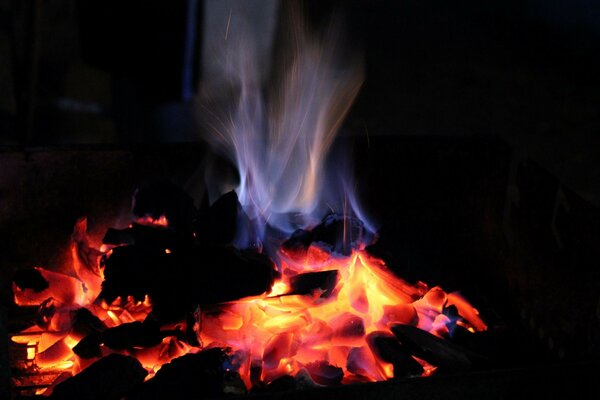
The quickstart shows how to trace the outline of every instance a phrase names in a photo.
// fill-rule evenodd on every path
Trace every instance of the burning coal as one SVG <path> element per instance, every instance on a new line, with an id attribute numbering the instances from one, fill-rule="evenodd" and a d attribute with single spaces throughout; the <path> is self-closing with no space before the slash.
<path id="1" fill-rule="evenodd" d="M 234 65 L 239 91 L 237 107 L 229 120 L 213 119 L 213 146 L 228 155 L 238 168 L 240 180 L 235 190 L 224 194 L 211 204 L 197 208 L 193 199 L 177 186 L 161 183 L 138 191 L 129 228 L 107 230 L 102 246 L 94 246 L 88 236 L 86 219 L 78 220 L 71 240 L 72 274 L 62 274 L 39 267 L 18 272 L 13 285 L 16 305 L 39 307 L 36 324 L 11 338 L 24 349 L 20 368 L 55 377 L 37 390 L 58 399 L 75 398 L 77 393 L 91 392 L 135 399 L 190 390 L 200 397 L 261 391 L 279 387 L 301 387 L 384 380 L 469 369 L 475 358 L 446 339 L 454 329 L 477 333 L 487 328 L 475 309 L 461 296 L 421 282 L 411 284 L 394 275 L 383 262 L 366 251 L 377 235 L 360 212 L 347 171 L 327 171 L 323 166 L 333 139 L 360 86 L 362 73 L 359 64 L 339 63 L 332 34 L 319 41 L 294 24 L 292 51 L 278 90 L 265 102 L 249 43 L 238 42 L 243 65 Z M 115 381 L 109 394 L 102 382 Z M 120 371 L 118 380 L 105 372 L 109 370 Z"/>

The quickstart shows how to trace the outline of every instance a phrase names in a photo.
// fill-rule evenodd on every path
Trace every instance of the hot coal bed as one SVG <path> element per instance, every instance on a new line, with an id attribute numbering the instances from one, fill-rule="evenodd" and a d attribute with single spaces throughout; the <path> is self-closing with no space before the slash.
<path id="1" fill-rule="evenodd" d="M 383 383 L 361 377 L 360 364 L 350 365 L 363 354 L 347 355 L 344 369 L 354 371 L 351 381 L 334 362 L 303 365 L 302 371 L 264 378 L 261 365 L 244 360 L 243 354 L 198 342 L 199 333 L 210 326 L 205 317 L 224 313 L 219 304 L 267 292 L 279 273 L 260 249 L 240 250 L 230 247 L 241 213 L 235 193 L 226 194 L 213 204 L 193 204 L 189 183 L 206 151 L 201 145 L 142 147 L 131 149 L 92 148 L 19 150 L 2 152 L 4 210 L 2 227 L 3 327 L 6 331 L 2 377 L 7 384 L 6 395 L 31 397 L 50 387 L 54 399 L 89 398 L 100 399 L 195 398 L 243 396 L 301 398 L 515 398 L 597 392 L 592 379 L 599 372 L 597 355 L 600 347 L 598 249 L 600 213 L 530 159 L 518 155 L 504 143 L 488 138 L 461 138 L 374 137 L 355 139 L 355 171 L 362 202 L 381 229 L 371 233 L 360 221 L 332 214 L 311 230 L 300 231 L 282 241 L 290 254 L 309 252 L 313 243 L 328 254 L 348 254 L 351 250 L 343 235 L 376 235 L 364 252 L 385 262 L 393 273 L 416 287 L 424 281 L 428 288 L 443 288 L 440 307 L 445 339 L 414 327 L 419 324 L 402 314 L 389 322 L 390 334 L 373 332 L 364 339 L 375 359 L 393 367 Z M 106 313 L 127 309 L 132 321 L 109 327 L 87 308 L 72 308 L 66 314 L 75 343 L 63 343 L 86 368 L 73 377 L 63 370 L 36 366 L 39 342 L 23 340 L 23 330 L 34 326 L 33 333 L 49 332 L 48 323 L 58 321 L 52 301 L 40 300 L 41 306 L 15 306 L 12 294 L 13 278 L 17 287 L 41 294 L 53 283 L 67 289 L 63 276 L 77 276 L 67 268 L 73 249 L 81 263 L 103 258 L 102 300 L 94 303 Z M 339 278 L 335 272 L 323 271 L 298 274 L 284 295 L 328 299 Z M 150 380 L 138 357 L 171 337 L 177 340 L 164 348 L 169 359 Z M 487 329 L 473 329 L 473 324 L 448 297 L 457 290 L 475 306 Z M 271 353 L 264 352 L 261 363 L 278 363 L 292 346 L 281 335 Z M 346 347 L 352 347 L 352 336 L 365 334 L 351 317 L 341 324 Z M 113 251 L 108 258 L 87 245 L 88 236 L 101 238 Z M 133 192 L 137 197 L 133 214 L 142 218 L 127 226 Z M 240 376 L 241 362 L 249 367 L 247 383 Z M 185 355 L 179 344 L 201 349 Z M 42 266 L 51 272 L 34 271 L 31 266 Z M 52 283 L 52 272 L 61 275 Z M 428 375 L 424 366 L 435 366 Z"/>

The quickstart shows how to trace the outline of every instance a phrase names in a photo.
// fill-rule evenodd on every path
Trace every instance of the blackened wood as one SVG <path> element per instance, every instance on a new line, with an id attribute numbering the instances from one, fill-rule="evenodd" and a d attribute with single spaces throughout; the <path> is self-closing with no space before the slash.
<path id="1" fill-rule="evenodd" d="M 98 332 L 92 332 L 86 336 L 81 339 L 72 349 L 74 353 L 78 356 L 83 359 L 88 359 L 102 356 L 102 351 L 101 347 L 102 343 L 102 335 Z"/>
<path id="2" fill-rule="evenodd" d="M 197 214 L 197 210 L 194 204 L 193 198 L 179 187 L 169 182 L 158 182 L 140 189 L 135 196 L 135 203 L 133 209 L 133 214 L 141 218 L 149 216 L 157 221 L 164 214 L 170 226 L 182 232 L 187 231 L 191 232 L 192 226 L 192 222 Z"/>
<path id="3" fill-rule="evenodd" d="M 397 324 L 391 327 L 392 332 L 409 351 L 416 356 L 438 367 L 440 372 L 455 372 L 466 371 L 471 368 L 472 364 L 465 350 L 450 342 L 418 328 L 410 325 Z"/>
<path id="4" fill-rule="evenodd" d="M 105 260 L 105 279 L 103 283 L 101 297 L 110 302 L 118 296 L 125 298 L 130 295 L 141 301 L 147 293 L 152 300 L 154 316 L 162 322 L 185 318 L 185 314 L 194 310 L 198 304 L 213 304 L 236 300 L 243 297 L 259 295 L 269 290 L 276 275 L 274 265 L 267 256 L 250 250 L 241 251 L 232 247 L 212 246 L 198 246 L 181 250 L 170 254 L 137 246 L 124 246 L 113 249 L 112 255 Z"/>
<path id="5" fill-rule="evenodd" d="M 307 250 L 312 243 L 318 243 L 325 246 L 329 250 L 338 254 L 349 255 L 353 250 L 364 244 L 368 244 L 372 242 L 374 238 L 374 233 L 369 230 L 358 218 L 331 213 L 325 216 L 319 225 L 310 230 L 297 230 L 292 235 L 283 245 L 285 249 L 298 251 L 299 250 Z"/>
<path id="6" fill-rule="evenodd" d="M 113 245 L 136 245 L 148 248 L 161 249 L 168 249 L 172 250 L 176 249 L 178 236 L 174 230 L 169 228 L 160 226 L 144 225 L 132 223 L 130 227 L 123 229 L 119 229 L 109 228 L 103 238 L 103 243 Z"/>
<path id="7" fill-rule="evenodd" d="M 290 279 L 290 284 L 291 288 L 289 294 L 298 294 L 303 295 L 312 294 L 316 291 L 322 292 L 319 297 L 326 298 L 330 296 L 338 281 L 339 275 L 337 270 L 327 270 L 329 271 L 324 271 L 305 273 L 294 276 Z"/>
<path id="8" fill-rule="evenodd" d="M 87 335 L 93 332 L 101 332 L 107 329 L 106 325 L 97 317 L 93 314 L 86 308 L 81 308 L 76 310 L 71 313 L 71 322 L 72 324 L 71 333 L 78 337 L 82 337 Z"/>
<path id="9" fill-rule="evenodd" d="M 137 322 L 126 323 L 109 329 L 102 333 L 102 342 L 107 346 L 116 350 L 122 350 L 137 347 L 143 347 L 141 348 L 151 347 L 160 343 L 164 335 L 156 325 L 144 323 L 136 321 Z"/>
<path id="10" fill-rule="evenodd" d="M 268 384 L 265 391 L 268 392 L 282 392 L 296 389 L 296 380 L 290 375 L 284 375 L 277 378 Z"/>
<path id="11" fill-rule="evenodd" d="M 395 336 L 389 333 L 381 331 L 376 331 L 367 335 L 365 339 L 374 356 L 380 360 L 392 364 L 394 369 L 394 378 L 399 378 L 411 376 L 416 376 L 422 374 L 423 370 L 422 366 L 413 358 L 409 352 L 398 340 Z"/>
<path id="12" fill-rule="evenodd" d="M 251 236 L 252 225 L 247 215 L 244 211 L 235 191 L 231 191 L 224 194 L 218 199 L 208 208 L 200 212 L 195 224 L 195 234 L 199 242 L 208 245 L 224 245 L 231 244 L 237 237 L 245 235 Z"/>
<path id="13" fill-rule="evenodd" d="M 195 354 L 187 354 L 181 357 L 177 358 L 166 364 L 156 373 L 155 377 L 146 382 L 127 398 L 127 400 L 180 399 L 199 399 L 220 396 L 224 395 L 232 380 L 231 375 L 236 373 L 232 371 L 227 371 L 229 364 L 229 357 L 226 351 L 220 348 L 211 348 Z"/>
<path id="14" fill-rule="evenodd" d="M 133 388 L 137 385 L 141 384 L 148 373 L 135 358 L 118 354 L 111 354 L 97 361 L 75 376 L 66 380 L 55 387 L 50 398 L 53 400 L 78 400 L 82 399 L 91 400 L 119 400 L 123 397 Z"/>
<path id="15" fill-rule="evenodd" d="M 331 385 L 337 385 L 341 383 L 344 375 L 342 368 L 334 366 L 325 361 L 321 360 L 305 365 L 306 370 L 308 371 L 312 379 L 318 384 L 330 386 Z"/>
<path id="16" fill-rule="evenodd" d="M 16 271 L 13 278 L 13 281 L 19 289 L 23 290 L 27 289 L 31 289 L 37 292 L 41 292 L 49 287 L 49 283 L 42 275 L 37 269 L 31 268 L 24 268 Z"/>

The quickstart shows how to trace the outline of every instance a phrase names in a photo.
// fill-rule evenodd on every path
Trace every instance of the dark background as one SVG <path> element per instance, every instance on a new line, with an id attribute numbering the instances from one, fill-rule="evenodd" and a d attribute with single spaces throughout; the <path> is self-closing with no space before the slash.
<path id="1" fill-rule="evenodd" d="M 304 1 L 308 17 L 317 27 L 337 8 L 346 16 L 349 42 L 363 51 L 366 64 L 366 80 L 344 130 L 356 135 L 496 135 L 529 154 L 588 200 L 600 204 L 600 97 L 598 93 L 600 4 L 592 0 L 549 1 L 539 0 L 471 0 L 325 1 Z M 206 0 L 148 1 L 0 0 L 0 145 L 32 146 L 197 141 L 199 136 L 192 101 L 195 93 L 215 80 L 207 66 L 226 22 L 228 10 L 244 3 L 248 19 L 256 19 L 259 26 L 270 19 L 275 28 L 264 39 L 262 58 L 270 61 L 280 28 L 275 17 L 287 6 L 274 0 L 251 0 L 246 2 Z M 185 60 L 186 45 L 194 51 Z"/>

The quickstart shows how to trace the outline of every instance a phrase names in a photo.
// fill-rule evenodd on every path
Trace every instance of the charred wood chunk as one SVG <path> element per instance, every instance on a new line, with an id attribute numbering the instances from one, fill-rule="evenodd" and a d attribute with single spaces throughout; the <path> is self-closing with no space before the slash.
<path id="1" fill-rule="evenodd" d="M 101 344 L 102 346 L 102 338 L 101 334 L 97 332 L 94 332 L 89 334 L 80 340 L 72 349 L 74 353 L 78 356 L 83 359 L 88 359 L 102 356 Z"/>
<path id="2" fill-rule="evenodd" d="M 49 283 L 40 272 L 38 269 L 30 268 L 17 270 L 13 278 L 13 281 L 18 288 L 22 290 L 29 289 L 33 290 L 37 293 L 41 292 L 49 287 Z"/>
<path id="3" fill-rule="evenodd" d="M 368 244 L 372 242 L 374 238 L 374 234 L 366 228 L 362 221 L 357 218 L 350 216 L 346 216 L 332 213 L 326 216 L 319 225 L 312 230 L 313 236 L 313 241 L 323 243 L 333 252 L 345 255 L 349 255 L 353 250 L 363 244 Z"/>
<path id="4" fill-rule="evenodd" d="M 149 217 L 157 221 L 162 216 L 166 217 L 169 226 L 179 231 L 192 231 L 192 224 L 197 214 L 194 204 L 193 198 L 180 188 L 170 182 L 159 182 L 139 190 L 135 196 L 135 204 L 133 208 L 133 214 L 140 218 Z"/>
<path id="5" fill-rule="evenodd" d="M 153 324 L 149 324 L 135 321 L 137 322 L 126 323 L 107 330 L 102 334 L 102 342 L 107 346 L 116 350 L 122 350 L 137 347 L 145 348 L 154 346 L 160 343 L 164 336 L 159 327 Z"/>
<path id="6" fill-rule="evenodd" d="M 126 399 L 131 400 L 166 399 L 192 399 L 211 398 L 229 393 L 233 394 L 237 391 L 245 390 L 240 380 L 233 378 L 238 373 L 227 369 L 230 365 L 228 352 L 220 348 L 211 348 L 195 354 L 187 354 L 181 357 L 177 358 L 166 364 L 156 373 L 155 377 L 146 382 Z M 233 381 L 242 386 L 232 389 Z"/>
<path id="7" fill-rule="evenodd" d="M 94 332 L 101 332 L 106 330 L 106 326 L 101 320 L 86 308 L 81 308 L 71 312 L 71 319 L 72 325 L 71 334 L 77 337 L 83 337 L 88 335 Z"/>
<path id="8" fill-rule="evenodd" d="M 78 400 L 82 399 L 91 400 L 118 400 L 124 397 L 133 388 L 142 383 L 147 374 L 147 372 L 135 358 L 118 354 L 111 354 L 97 361 L 75 376 L 66 380 L 55 387 L 50 398 L 53 400 Z"/>
<path id="9" fill-rule="evenodd" d="M 239 200 L 235 190 L 224 194 L 198 216 L 195 229 L 196 237 L 200 243 L 208 245 L 225 245 L 233 243 L 236 238 L 244 235 L 248 238 L 252 237 L 252 225 Z"/>
<path id="10" fill-rule="evenodd" d="M 297 389 L 296 388 L 296 381 L 293 376 L 288 375 L 284 375 L 277 378 L 272 381 L 268 384 L 266 388 L 266 392 L 283 392 Z"/>
<path id="11" fill-rule="evenodd" d="M 272 262 L 267 256 L 250 250 L 241 251 L 232 247 L 210 246 L 200 246 L 184 249 L 175 253 L 167 254 L 136 246 L 125 246 L 113 249 L 112 255 L 105 260 L 105 279 L 103 283 L 101 297 L 110 303 L 118 296 L 124 298 L 131 296 L 138 300 L 143 300 L 145 295 L 149 295 L 153 305 L 153 315 L 161 323 L 185 318 L 186 313 L 193 311 L 198 304 L 213 304 L 236 300 L 244 297 L 262 294 L 269 290 L 276 276 L 276 271 Z"/>
<path id="12" fill-rule="evenodd" d="M 162 250 L 167 249 L 175 249 L 179 238 L 174 230 L 167 227 L 137 224 L 133 223 L 130 228 L 120 229 L 109 228 L 106 233 L 103 239 L 103 244 L 120 245 L 137 245 L 146 248 Z"/>
<path id="13" fill-rule="evenodd" d="M 366 341 L 374 356 L 379 360 L 393 365 L 394 371 L 394 378 L 399 378 L 419 375 L 423 373 L 423 368 L 411 355 L 407 349 L 401 344 L 395 336 L 389 333 L 381 331 L 375 331 L 366 336 Z"/>
<path id="14" fill-rule="evenodd" d="M 391 330 L 401 343 L 414 355 L 438 367 L 440 371 L 447 372 L 459 372 L 469 370 L 472 364 L 465 350 L 454 344 L 413 326 L 407 325 L 400 324 L 392 326 Z"/>
<path id="15" fill-rule="evenodd" d="M 314 236 L 312 231 L 307 231 L 303 229 L 298 229 L 292 233 L 292 234 L 282 245 L 283 249 L 294 252 L 306 252 L 314 240 Z"/>
<path id="16" fill-rule="evenodd" d="M 152 250 L 138 246 L 123 246 L 112 249 L 112 254 L 103 260 L 104 268 L 104 280 L 102 284 L 102 290 L 100 297 L 110 303 L 119 296 L 125 298 L 132 295 L 136 300 L 143 301 L 146 294 L 151 294 L 150 292 L 156 287 L 158 278 L 161 274 L 165 275 L 169 272 L 168 268 L 169 264 L 164 250 Z"/>
<path id="17" fill-rule="evenodd" d="M 323 385 L 337 385 L 341 383 L 343 378 L 343 369 L 339 367 L 334 366 L 325 361 L 322 360 L 307 364 L 305 367 L 308 372 L 313 380 L 317 383 Z"/>
<path id="18" fill-rule="evenodd" d="M 323 271 L 300 274 L 293 276 L 290 280 L 291 289 L 289 294 L 309 295 L 317 292 L 321 293 L 319 297 L 326 298 L 330 296 L 334 289 L 339 279 L 339 275 L 337 270 L 329 270 L 327 271 Z"/>

